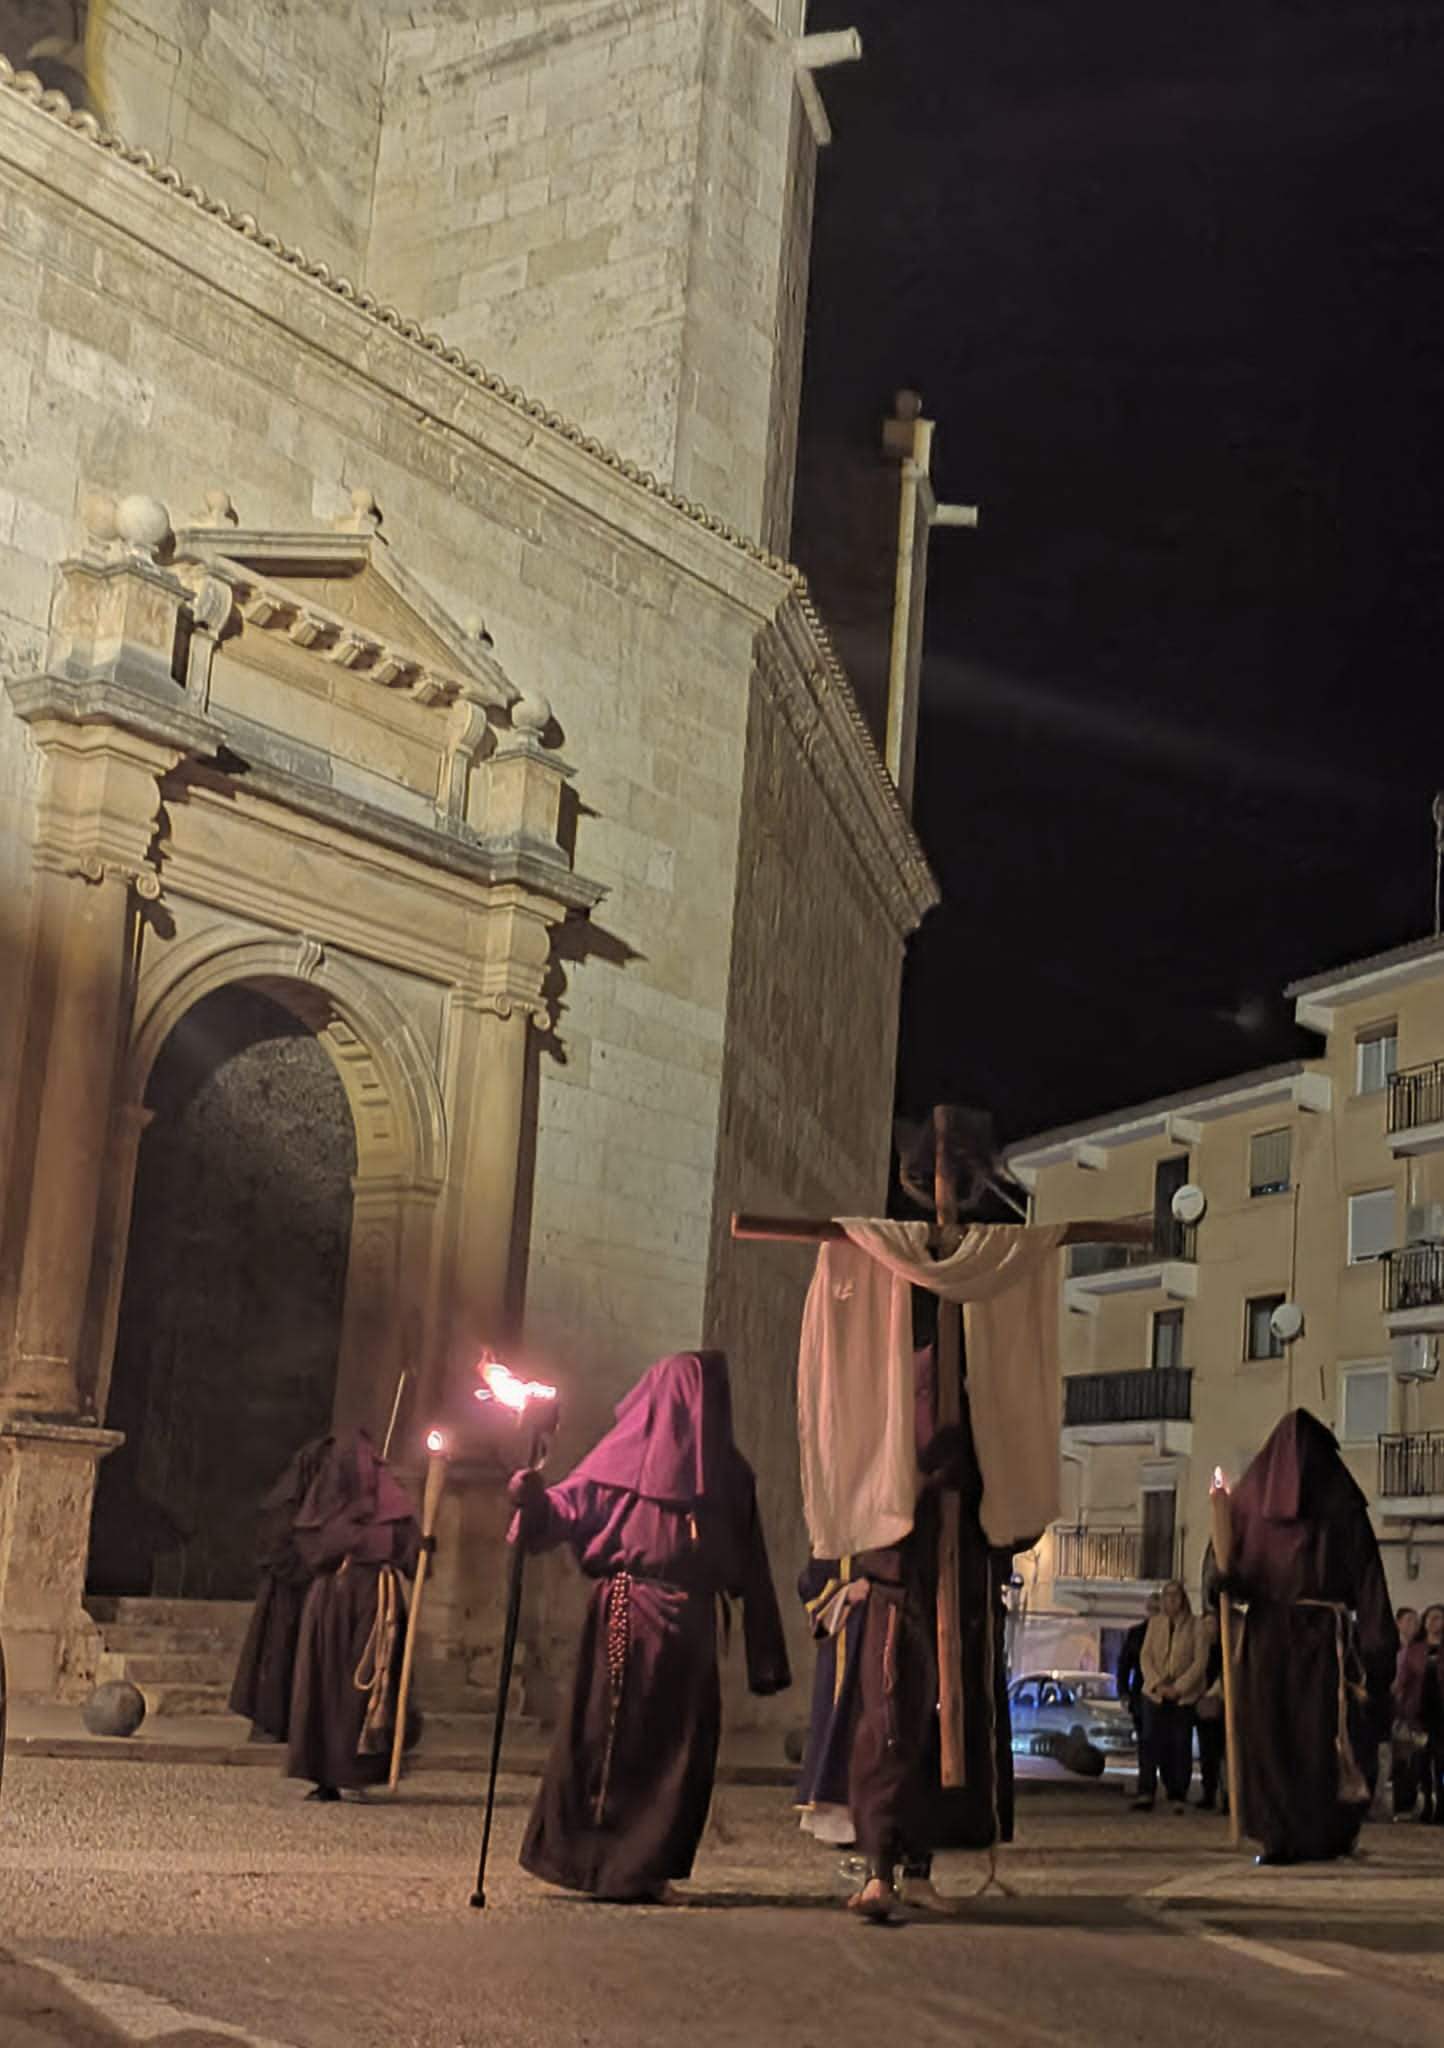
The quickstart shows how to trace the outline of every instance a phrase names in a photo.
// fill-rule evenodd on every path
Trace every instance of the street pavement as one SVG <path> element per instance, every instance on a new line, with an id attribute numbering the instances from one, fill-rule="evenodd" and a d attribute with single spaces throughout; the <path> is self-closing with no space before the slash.
<path id="1" fill-rule="evenodd" d="M 319 1808 L 270 1771 L 10 1757 L 0 1819 L 0 2044 L 13 2048 L 523 2048 L 633 2048 L 684 2042 L 727 2048 L 777 2041 L 808 2048 L 986 2042 L 989 2048 L 1155 2048 L 1395 2048 L 1444 2048 L 1444 1832 L 1404 1825 L 1368 1829 L 1361 1858 L 1308 1871 L 1260 1871 L 1228 1848 L 1225 1824 L 1201 1813 L 1133 1815 L 1116 1784 L 1035 1783 L 1019 1796 L 1018 1842 L 997 1859 L 1007 1888 L 967 1902 L 956 1923 L 862 1928 L 844 1913 L 835 1854 L 801 1837 L 784 1791 L 746 1784 L 723 1787 L 695 1876 L 678 1908 L 624 1909 L 570 1899 L 531 1882 L 514 1862 L 532 1784 L 505 1780 L 486 1912 L 469 1909 L 480 1816 L 476 1788 L 458 1774 L 422 1774 L 390 1799 Z M 965 1894 L 987 1874 L 983 1858 L 943 1859 L 943 1888 Z"/>

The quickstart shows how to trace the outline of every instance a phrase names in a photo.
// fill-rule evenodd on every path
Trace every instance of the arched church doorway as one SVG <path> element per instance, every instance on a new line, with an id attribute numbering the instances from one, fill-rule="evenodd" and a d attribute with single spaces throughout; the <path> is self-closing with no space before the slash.
<path id="1" fill-rule="evenodd" d="M 351 1110 L 334 1063 L 315 1034 L 272 997 L 248 986 L 227 986 L 198 1000 L 171 1031 L 153 1067 L 145 1097 L 151 1120 L 141 1141 L 106 1424 L 126 1437 L 100 1470 L 92 1527 L 88 1590 L 95 1595 L 234 1600 L 252 1593 L 258 1504 L 296 1448 L 331 1425 L 348 1266 L 357 1142 Z"/>

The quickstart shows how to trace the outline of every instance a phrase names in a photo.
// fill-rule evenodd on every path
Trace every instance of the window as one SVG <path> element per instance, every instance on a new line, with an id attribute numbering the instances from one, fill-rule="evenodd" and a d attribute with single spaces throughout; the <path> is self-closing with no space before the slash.
<path id="1" fill-rule="evenodd" d="M 1348 1444 L 1370 1443 L 1389 1432 L 1391 1418 L 1391 1369 L 1387 1364 L 1341 1368 L 1339 1399 L 1339 1434 L 1341 1442 Z"/>
<path id="2" fill-rule="evenodd" d="M 1393 1248 L 1395 1196 L 1393 1189 L 1381 1189 L 1350 1195 L 1348 1203 L 1348 1261 L 1352 1265 L 1374 1261 Z"/>
<path id="3" fill-rule="evenodd" d="M 1175 1574 L 1176 1528 L 1176 1496 L 1174 1490 L 1148 1489 L 1142 1493 L 1142 1526 L 1139 1573 L 1143 1580 L 1165 1581 Z"/>
<path id="4" fill-rule="evenodd" d="M 1356 1092 L 1361 1096 L 1385 1090 L 1397 1072 L 1397 1025 L 1391 1021 L 1359 1034 L 1356 1040 Z"/>
<path id="5" fill-rule="evenodd" d="M 1182 1366 L 1183 1311 L 1180 1307 L 1156 1312 L 1152 1318 L 1151 1365 L 1155 1370 L 1176 1370 Z"/>
<path id="6" fill-rule="evenodd" d="M 1036 1708 L 1038 1701 L 1038 1689 L 1036 1681 L 1024 1681 L 1015 1688 L 1013 1695 L 1013 1706 L 1023 1708 Z"/>
<path id="7" fill-rule="evenodd" d="M 1276 1293 L 1248 1299 L 1246 1303 L 1245 1358 L 1252 1361 L 1282 1358 L 1284 1347 L 1272 1330 L 1271 1321 L 1274 1312 L 1285 1300 L 1284 1294 Z"/>
<path id="8" fill-rule="evenodd" d="M 1291 1129 L 1284 1128 L 1253 1135 L 1250 1142 L 1249 1180 L 1251 1198 L 1287 1192 L 1291 1181 Z"/>

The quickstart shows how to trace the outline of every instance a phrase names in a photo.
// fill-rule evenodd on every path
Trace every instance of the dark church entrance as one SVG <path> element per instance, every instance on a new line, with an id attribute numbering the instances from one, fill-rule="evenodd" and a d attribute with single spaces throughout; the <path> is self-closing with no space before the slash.
<path id="1" fill-rule="evenodd" d="M 88 1589 L 93 1595 L 225 1600 L 252 1594 L 258 1504 L 298 1446 L 331 1424 L 349 1251 L 356 1145 L 351 1110 L 335 1067 L 319 1039 L 278 1003 L 257 990 L 233 986 L 200 1000 L 176 1026 L 156 1062 L 145 1100 L 154 1117 L 141 1142 L 106 1427 L 124 1431 L 125 1441 L 101 1467 L 92 1526 Z"/>

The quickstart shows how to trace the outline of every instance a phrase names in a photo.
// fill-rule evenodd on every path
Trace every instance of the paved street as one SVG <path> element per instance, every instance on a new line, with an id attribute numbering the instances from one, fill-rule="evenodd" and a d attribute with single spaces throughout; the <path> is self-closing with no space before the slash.
<path id="1" fill-rule="evenodd" d="M 805 2048 L 968 2040 L 1031 2048 L 1062 2039 L 1086 2048 L 1166 2040 L 1169 2047 L 1367 2048 L 1444 2042 L 1444 1835 L 1405 1826 L 1370 1830 L 1365 1857 L 1339 1870 L 1259 1872 L 1227 1851 L 1223 1824 L 1198 1814 L 1133 1816 L 1114 1787 L 1039 1786 L 1020 1797 L 1020 1841 L 999 1863 L 1016 1896 L 978 1900 L 955 1925 L 862 1929 L 841 1912 L 834 1855 L 800 1838 L 783 1792 L 728 1785 L 684 1909 L 624 1910 L 546 1894 L 517 1871 L 513 1857 L 531 1787 L 508 1782 L 488 1912 L 468 1909 L 479 1816 L 472 1786 L 443 1774 L 418 1779 L 399 1802 L 316 1808 L 269 1771 L 11 1759 L 0 1818 L 0 1937 L 14 1960 L 0 1964 L 0 2038 L 7 2048 L 118 2048 L 118 2043 L 161 2042 L 168 2048 L 546 2048 L 783 2041 Z M 979 1862 L 954 1858 L 942 1876 L 954 1890 L 977 1884 Z"/>

